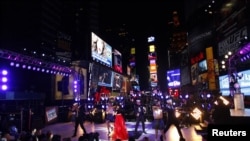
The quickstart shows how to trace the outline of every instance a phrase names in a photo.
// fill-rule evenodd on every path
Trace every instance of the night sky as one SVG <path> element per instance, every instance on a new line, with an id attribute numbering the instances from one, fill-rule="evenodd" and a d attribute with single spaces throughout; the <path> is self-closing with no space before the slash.
<path id="1" fill-rule="evenodd" d="M 102 24 L 112 26 L 114 27 L 119 25 L 126 24 L 128 30 L 135 40 L 135 44 L 134 45 L 137 49 L 137 63 L 137 71 L 140 77 L 142 84 L 142 89 L 147 89 L 148 77 L 142 77 L 148 75 L 146 70 L 148 65 L 147 53 L 148 49 L 147 41 L 147 37 L 152 36 L 152 35 L 156 37 L 156 42 L 158 61 L 158 65 L 163 71 L 162 75 L 166 75 L 165 74 L 167 59 L 167 49 L 169 45 L 169 36 L 170 34 L 168 24 L 172 19 L 172 11 L 176 10 L 181 13 L 184 9 L 181 1 L 185 0 L 158 0 L 154 0 L 140 2 L 136 1 L 121 0 L 117 1 L 113 0 L 109 0 L 107 1 L 100 1 L 101 3 L 100 15 Z M 20 34 L 15 34 L 17 41 L 11 42 L 16 44 L 20 42 L 20 45 L 23 41 L 18 37 L 22 32 L 22 38 L 26 39 L 30 42 L 30 38 L 26 38 L 24 32 L 31 32 L 24 30 L 27 28 L 20 28 L 20 25 L 25 25 L 25 27 L 34 24 L 20 24 L 30 20 L 26 20 L 22 18 L 26 18 L 35 18 L 31 15 L 36 15 L 34 14 L 27 15 L 23 17 L 15 15 L 14 11 L 3 16 L 11 21 L 12 14 L 16 17 L 21 18 L 19 25 L 15 22 L 11 22 L 11 24 L 4 24 L 10 25 L 12 33 L 18 32 Z M 8 33 L 9 28 L 2 28 L 4 33 Z M 7 36 L 13 38 L 14 34 Z M 18 21 L 18 19 L 12 18 L 14 21 Z M 33 26 L 28 29 L 35 28 L 37 26 Z M 112 39 L 107 40 L 108 44 Z M 12 11 L 12 7 L 8 10 Z M 116 45 L 111 44 L 112 47 Z M 32 33 L 27 35 L 33 35 Z M 6 35 L 2 36 L 5 37 Z"/>
<path id="2" fill-rule="evenodd" d="M 141 2 L 121 0 L 122 1 L 103 1 L 101 12 L 102 23 L 112 27 L 116 27 L 123 24 L 126 24 L 127 29 L 133 36 L 135 40 L 136 54 L 136 61 L 137 65 L 136 70 L 140 78 L 141 89 L 148 89 L 148 75 L 149 75 L 147 70 L 148 64 L 147 54 L 148 50 L 147 37 L 151 36 L 155 36 L 156 40 L 155 44 L 157 48 L 157 54 L 158 58 L 157 60 L 160 74 L 159 78 L 165 78 L 165 72 L 167 68 L 167 49 L 169 46 L 169 36 L 171 36 L 171 30 L 168 23 L 172 21 L 172 12 L 176 11 L 180 14 L 180 18 L 184 19 L 183 13 L 184 9 L 184 5 L 183 0 L 179 0 L 175 1 L 171 0 L 163 1 L 162 0 L 156 1 L 145 1 Z"/>

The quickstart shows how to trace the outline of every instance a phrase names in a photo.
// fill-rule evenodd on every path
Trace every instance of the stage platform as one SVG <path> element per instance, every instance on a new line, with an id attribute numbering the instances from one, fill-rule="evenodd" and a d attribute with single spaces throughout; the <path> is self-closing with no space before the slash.
<path id="1" fill-rule="evenodd" d="M 243 109 L 245 110 L 240 110 L 230 109 L 231 118 L 232 122 L 232 124 L 250 124 L 250 109 L 248 108 Z"/>
<path id="2" fill-rule="evenodd" d="M 50 125 L 47 126 L 42 129 L 43 132 L 51 131 L 54 134 L 60 135 L 62 140 L 65 139 L 71 139 L 71 141 L 78 141 L 78 138 L 82 135 L 83 131 L 79 128 L 76 137 L 72 138 L 71 137 L 73 133 L 74 127 L 74 123 L 70 122 L 66 122 L 64 123 L 57 123 Z M 85 122 L 84 124 L 88 133 L 94 132 L 98 132 L 99 134 L 99 141 L 110 141 L 108 138 L 106 125 L 105 123 L 101 123 L 95 124 L 97 123 L 92 124 L 89 122 Z M 187 128 L 182 128 L 182 131 L 186 141 L 206 141 L 202 136 L 197 134 L 193 126 L 191 126 Z M 152 129 L 152 125 L 151 122 L 146 122 L 146 130 L 147 134 L 142 134 L 135 140 L 138 141 L 142 141 L 145 136 L 149 138 L 150 141 L 155 141 L 155 131 L 156 130 Z M 169 131 L 165 134 L 167 134 L 167 141 L 179 141 L 179 138 L 178 133 L 175 127 L 171 126 Z M 135 122 L 126 122 L 127 129 L 130 135 L 134 130 Z M 141 125 L 138 129 L 139 132 L 141 129 Z M 156 141 L 160 141 L 159 139 Z"/>
<path id="3" fill-rule="evenodd" d="M 250 117 L 250 109 L 248 108 L 243 109 L 245 110 L 240 110 L 230 109 L 230 113 L 232 117 Z"/>

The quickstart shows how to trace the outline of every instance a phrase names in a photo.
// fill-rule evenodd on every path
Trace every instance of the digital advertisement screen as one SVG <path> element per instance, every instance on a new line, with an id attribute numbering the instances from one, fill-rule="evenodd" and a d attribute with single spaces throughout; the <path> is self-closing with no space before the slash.
<path id="1" fill-rule="evenodd" d="M 92 68 L 91 77 L 91 81 L 92 83 L 96 83 L 99 87 L 100 86 L 112 87 L 113 75 L 112 70 L 108 68 L 97 64 L 93 64 Z"/>
<path id="2" fill-rule="evenodd" d="M 150 73 L 150 78 L 151 82 L 153 82 L 157 83 L 158 81 L 157 73 Z"/>
<path id="3" fill-rule="evenodd" d="M 114 49 L 113 56 L 114 54 L 113 59 L 114 59 L 113 61 L 114 65 L 113 63 L 113 69 L 117 72 L 122 73 L 122 55 L 118 50 Z"/>
<path id="4" fill-rule="evenodd" d="M 152 59 L 156 59 L 156 57 L 157 57 L 155 52 L 150 52 L 148 55 L 148 59 L 151 60 Z"/>
<path id="5" fill-rule="evenodd" d="M 57 74 L 55 76 L 55 87 L 57 88 L 55 92 L 55 100 L 63 100 L 61 99 L 67 100 L 74 99 L 75 97 L 76 90 L 74 82 L 77 80 L 78 80 L 77 87 L 77 93 L 80 94 L 80 98 L 83 99 L 86 97 L 87 91 L 87 73 L 87 69 L 79 67 L 74 67 L 74 71 L 75 73 L 68 76 L 64 76 Z"/>
<path id="6" fill-rule="evenodd" d="M 122 87 L 123 80 L 123 76 L 121 74 L 117 73 L 114 72 L 113 75 L 113 85 L 112 90 L 115 91 L 120 91 Z"/>
<path id="7" fill-rule="evenodd" d="M 199 72 L 202 72 L 207 71 L 208 67 L 207 66 L 207 60 L 202 60 L 204 61 L 200 61 L 198 64 L 198 68 Z"/>
<path id="8" fill-rule="evenodd" d="M 241 94 L 242 93 L 246 96 L 250 96 L 250 70 L 244 70 L 246 71 L 237 72 L 240 73 L 243 75 L 241 79 L 238 78 L 238 82 L 240 86 L 241 90 Z M 229 78 L 228 80 L 229 76 L 227 75 L 222 75 L 224 76 L 219 76 L 219 82 L 220 92 L 221 92 L 223 96 L 229 96 L 230 92 L 229 91 Z"/>
<path id="9" fill-rule="evenodd" d="M 104 41 L 94 33 L 92 31 L 91 36 L 91 55 L 93 60 L 102 64 L 109 67 L 112 67 L 112 47 Z"/>
<path id="10" fill-rule="evenodd" d="M 172 70 L 168 70 L 166 75 L 167 79 L 167 83 L 169 88 L 173 88 L 180 87 L 180 69 L 174 69 Z"/>

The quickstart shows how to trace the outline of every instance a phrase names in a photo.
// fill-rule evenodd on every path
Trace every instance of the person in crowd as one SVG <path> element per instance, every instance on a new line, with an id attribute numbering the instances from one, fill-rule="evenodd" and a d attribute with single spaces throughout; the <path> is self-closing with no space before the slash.
<path id="1" fill-rule="evenodd" d="M 108 133 L 108 137 L 113 129 L 113 125 L 112 127 L 111 122 L 115 121 L 114 120 L 114 114 L 115 110 L 114 112 L 114 107 L 112 103 L 112 102 L 109 101 L 107 104 L 106 111 L 106 115 L 105 120 L 106 118 L 106 124 Z"/>
<path id="2" fill-rule="evenodd" d="M 128 140 L 129 138 L 128 132 L 127 129 L 125 122 L 125 120 L 122 113 L 122 110 L 120 105 L 118 105 L 116 109 L 116 112 L 114 124 L 114 129 L 111 135 L 112 140 Z"/>
<path id="3" fill-rule="evenodd" d="M 10 131 L 6 132 L 3 132 L 2 135 L 1 139 L 4 140 L 8 141 L 12 141 L 16 140 L 15 136 L 12 135 L 8 132 Z"/>
<path id="4" fill-rule="evenodd" d="M 156 101 L 156 103 L 152 106 L 153 116 L 152 128 L 155 129 L 155 141 L 158 141 L 158 132 L 160 131 L 163 137 L 164 132 L 163 131 L 164 127 L 163 112 L 161 105 L 161 102 L 160 101 Z"/>
<path id="5" fill-rule="evenodd" d="M 224 103 L 222 99 L 218 98 L 216 101 L 216 103 L 212 111 L 212 117 L 214 124 L 225 124 L 230 123 L 230 116 L 231 118 L 230 111 L 230 106 L 225 104 Z"/>
<path id="6" fill-rule="evenodd" d="M 72 137 L 76 137 L 78 126 L 79 126 L 79 124 L 82 129 L 85 135 L 86 134 L 87 134 L 86 130 L 84 126 L 84 122 L 86 117 L 85 116 L 85 107 L 81 105 L 78 103 L 74 103 L 73 106 L 72 111 L 75 112 L 75 127 L 74 132 L 72 136 Z"/>
<path id="7" fill-rule="evenodd" d="M 167 115 L 167 121 L 166 125 L 164 129 L 164 136 L 165 136 L 167 131 L 168 131 L 172 124 L 173 125 L 176 127 L 176 128 L 180 137 L 180 141 L 185 141 L 184 137 L 181 131 L 180 124 L 180 123 L 176 116 L 175 115 L 175 110 L 173 106 L 171 105 L 173 104 L 168 103 L 166 107 Z"/>
<path id="8" fill-rule="evenodd" d="M 136 118 L 135 133 L 137 133 L 140 121 L 142 124 L 143 133 L 147 134 L 145 130 L 145 116 L 146 108 L 141 104 L 141 100 L 136 100 L 135 111 Z"/>

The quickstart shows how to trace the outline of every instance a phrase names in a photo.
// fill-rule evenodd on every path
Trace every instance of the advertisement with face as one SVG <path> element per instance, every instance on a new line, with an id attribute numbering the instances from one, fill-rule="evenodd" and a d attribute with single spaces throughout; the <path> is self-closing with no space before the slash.
<path id="1" fill-rule="evenodd" d="M 91 55 L 93 60 L 102 64 L 109 67 L 112 67 L 112 47 L 104 41 L 94 33 L 92 31 L 91 36 Z"/>

